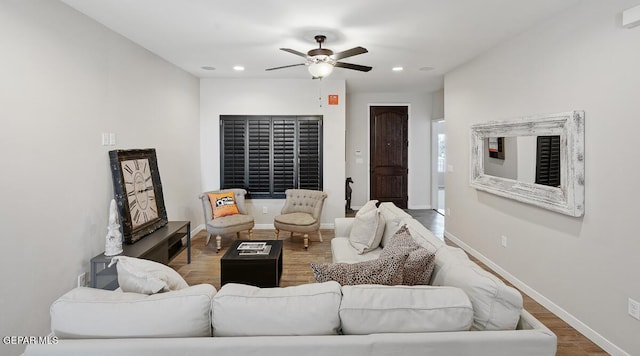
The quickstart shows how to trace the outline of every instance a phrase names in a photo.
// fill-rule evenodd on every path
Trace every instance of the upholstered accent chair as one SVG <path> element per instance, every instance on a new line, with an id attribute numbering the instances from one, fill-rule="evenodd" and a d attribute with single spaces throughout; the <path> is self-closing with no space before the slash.
<path id="1" fill-rule="evenodd" d="M 242 189 L 224 189 L 226 190 L 210 191 L 202 193 L 199 197 L 202 203 L 207 233 L 206 244 L 208 244 L 212 235 L 216 236 L 217 253 L 221 250 L 221 243 L 222 235 L 235 233 L 238 239 L 240 231 L 248 230 L 250 240 L 252 237 L 254 222 L 254 217 L 248 214 L 245 204 L 245 200 L 246 190 Z M 230 215 L 219 217 L 214 217 L 212 206 L 209 197 L 209 193 L 217 194 L 233 192 L 235 196 L 235 201 L 239 214 Z"/>
<path id="2" fill-rule="evenodd" d="M 304 248 L 307 249 L 309 245 L 309 232 L 317 232 L 320 241 L 323 241 L 320 229 L 320 219 L 324 202 L 327 196 L 326 192 L 312 190 L 296 189 L 289 189 L 285 191 L 286 197 L 285 204 L 280 215 L 276 216 L 274 220 L 275 232 L 276 239 L 278 239 L 280 230 L 289 231 L 292 237 L 294 233 L 303 233 L 304 243 Z"/>

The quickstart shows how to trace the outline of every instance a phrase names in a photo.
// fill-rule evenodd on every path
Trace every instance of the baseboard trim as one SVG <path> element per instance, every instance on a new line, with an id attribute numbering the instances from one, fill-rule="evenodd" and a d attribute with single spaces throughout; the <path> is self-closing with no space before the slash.
<path id="1" fill-rule="evenodd" d="M 428 210 L 432 209 L 431 206 L 432 205 L 418 205 L 414 206 L 408 206 L 408 209 L 411 210 Z"/>
<path id="2" fill-rule="evenodd" d="M 570 325 L 604 350 L 612 355 L 619 356 L 631 356 L 629 354 L 592 329 L 574 316 L 523 282 L 465 243 L 451 233 L 445 230 L 444 235 L 464 250 L 485 264 L 490 268 L 515 286 L 537 302 L 552 312 L 561 319 Z"/>
<path id="3" fill-rule="evenodd" d="M 274 230 L 275 228 L 273 224 L 273 223 L 269 224 L 255 224 L 254 226 L 254 230 Z"/>
<path id="4" fill-rule="evenodd" d="M 255 230 L 274 230 L 275 228 L 273 224 L 255 224 L 254 229 Z M 331 223 L 321 223 L 320 228 L 323 229 L 334 229 L 335 224 Z"/>
<path id="5" fill-rule="evenodd" d="M 204 224 L 200 224 L 191 230 L 191 239 L 193 240 L 199 232 L 205 230 L 205 226 Z"/>

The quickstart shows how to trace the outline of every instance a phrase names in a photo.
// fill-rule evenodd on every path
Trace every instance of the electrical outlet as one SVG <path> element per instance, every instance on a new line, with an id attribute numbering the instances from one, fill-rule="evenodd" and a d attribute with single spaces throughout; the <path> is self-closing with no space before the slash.
<path id="1" fill-rule="evenodd" d="M 634 318 L 640 320 L 640 303 L 636 301 L 631 298 L 628 298 L 628 314 Z"/>
<path id="2" fill-rule="evenodd" d="M 262 210 L 263 214 L 268 214 L 268 208 L 269 207 L 263 206 Z"/>
<path id="3" fill-rule="evenodd" d="M 506 248 L 507 246 L 507 237 L 503 235 L 501 237 L 501 243 L 502 247 Z"/>
<path id="4" fill-rule="evenodd" d="M 446 214 L 447 216 L 451 216 L 451 210 L 450 208 L 446 208 Z"/>
<path id="5" fill-rule="evenodd" d="M 87 273 L 85 272 L 77 276 L 77 287 L 83 287 L 87 285 L 87 279 L 86 281 Z"/>

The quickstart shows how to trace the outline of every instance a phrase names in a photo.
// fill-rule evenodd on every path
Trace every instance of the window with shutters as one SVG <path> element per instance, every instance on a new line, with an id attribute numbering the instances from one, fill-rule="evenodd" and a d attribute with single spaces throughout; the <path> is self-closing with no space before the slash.
<path id="1" fill-rule="evenodd" d="M 245 188 L 251 198 L 282 198 L 286 189 L 294 188 L 318 190 L 322 190 L 322 116 L 246 116 L 224 115 L 220 117 L 221 168 L 220 172 L 221 188 Z"/>
<path id="2" fill-rule="evenodd" d="M 561 185 L 560 166 L 560 136 L 537 136 L 537 151 L 536 174 L 535 183 L 550 186 L 557 187 Z"/>

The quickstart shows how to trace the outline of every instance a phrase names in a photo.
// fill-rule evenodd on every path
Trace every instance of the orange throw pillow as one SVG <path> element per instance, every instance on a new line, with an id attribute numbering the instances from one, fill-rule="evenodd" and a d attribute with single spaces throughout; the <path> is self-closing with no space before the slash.
<path id="1" fill-rule="evenodd" d="M 235 199 L 235 194 L 232 192 L 228 192 L 226 193 L 208 193 L 209 198 L 212 208 L 214 218 L 217 218 L 230 215 L 239 214 L 239 211 L 236 204 Z"/>

